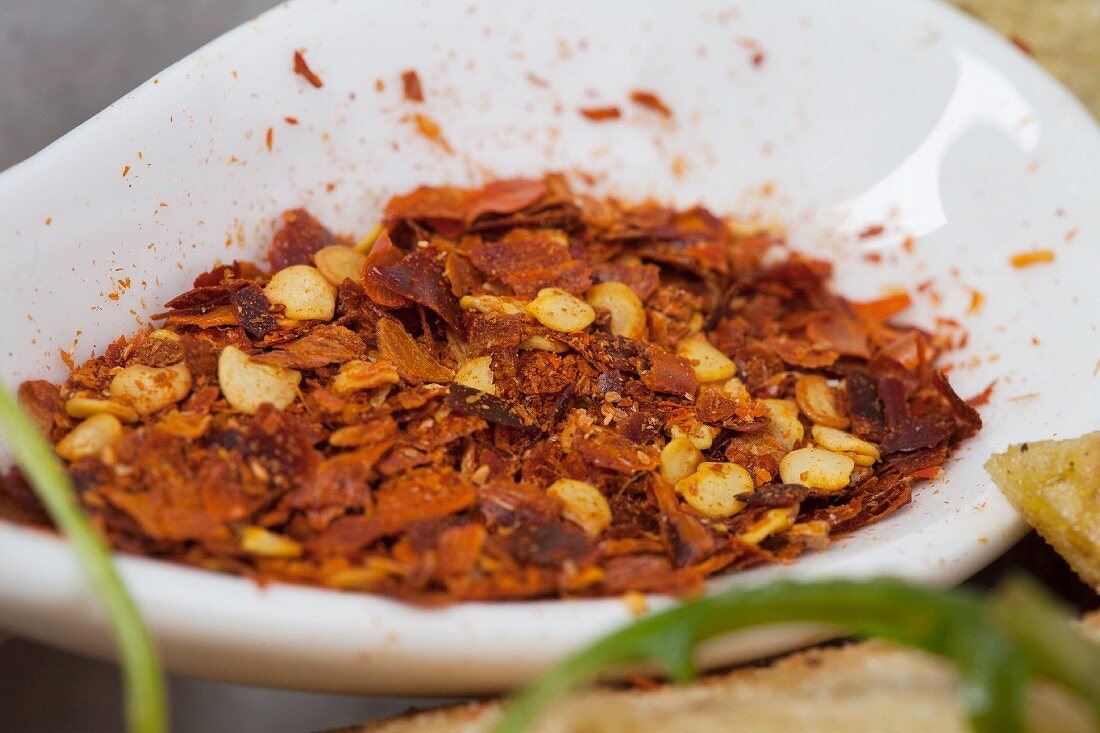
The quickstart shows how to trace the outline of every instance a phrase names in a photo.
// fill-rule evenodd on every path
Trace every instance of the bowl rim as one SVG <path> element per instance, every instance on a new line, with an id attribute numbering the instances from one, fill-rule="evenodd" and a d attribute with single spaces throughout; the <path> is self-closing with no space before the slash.
<path id="1" fill-rule="evenodd" d="M 477 648 L 509 643 L 517 646 L 492 652 L 502 665 L 519 651 L 535 654 L 506 629 L 516 622 L 539 624 L 544 634 L 566 627 L 571 638 L 586 637 L 630 620 L 630 610 L 617 598 L 476 603 L 470 602 L 428 611 L 388 598 L 280 583 L 260 587 L 251 580 L 139 556 L 116 555 L 121 573 L 146 614 L 170 669 L 185 673 L 207 673 L 200 656 L 220 644 L 239 644 L 260 654 L 271 638 L 264 629 L 243 635 L 241 629 L 247 625 L 286 624 L 285 634 L 309 637 L 309 627 L 293 614 L 322 607 L 330 619 L 344 614 L 375 625 L 359 643 L 374 646 L 378 660 L 390 654 L 416 659 L 428 670 L 468 662 Z M 0 520 L 0 587 L 21 583 L 21 598 L 0 599 L 0 617 L 11 631 L 99 656 L 114 656 L 102 615 L 81 576 L 68 544 L 54 534 Z M 155 93 L 155 84 L 181 78 L 195 61 L 227 49 L 245 38 L 253 26 L 286 23 L 312 0 L 291 0 L 231 29 L 158 74 L 33 155 L 0 173 L 0 194 L 16 189 L 39 168 L 56 166 L 73 146 L 85 145 Z M 951 538 L 943 555 L 954 559 L 946 565 L 892 566 L 886 562 L 879 569 L 916 582 L 945 586 L 959 583 L 1004 552 L 1028 530 L 1023 521 L 1005 500 L 990 502 L 979 522 L 988 541 L 978 547 L 965 532 Z M 892 0 L 896 4 L 917 7 L 924 16 L 941 22 L 946 32 L 962 34 L 1001 55 L 1012 46 L 992 30 L 938 0 Z M 17 607 L 24 603 L 59 613 L 76 611 L 84 620 L 55 636 L 39 633 L 37 624 L 20 622 Z M 372 684 L 380 692 L 424 691 L 412 678 L 395 673 L 388 679 L 381 673 Z M 439 626 L 468 633 L 463 651 L 440 652 Z M 773 576 L 768 573 L 749 573 L 710 581 L 707 588 L 721 588 L 736 582 L 758 582 Z M 442 693 L 492 690 L 499 686 L 459 682 L 435 686 Z M 549 658 L 537 656 L 511 667 L 505 676 L 522 678 Z M 850 561 L 828 571 L 815 572 L 814 577 L 866 575 Z M 1069 94 L 1031 59 L 1022 59 L 1043 78 L 1046 93 Z M 1100 130 L 1080 102 L 1074 100 L 1081 129 L 1100 137 Z M 400 616 L 398 624 L 417 643 L 405 647 L 384 617 Z M 299 686 L 275 670 L 262 682 L 277 686 Z M 322 683 L 318 688 L 359 692 L 362 687 Z M 181 652 L 199 634 L 206 642 L 189 655 Z M 942 522 L 955 528 L 978 519 L 946 517 Z M 318 658 L 335 647 L 329 642 L 313 641 Z M 34 569 L 23 568 L 19 559 L 33 555 L 39 558 Z M 222 618 L 234 618 L 233 630 L 216 628 Z M 668 598 L 650 597 L 651 608 L 669 604 Z M 46 586 L 36 584 L 43 576 L 55 579 Z M 230 672 L 224 678 L 240 681 L 240 675 Z"/>

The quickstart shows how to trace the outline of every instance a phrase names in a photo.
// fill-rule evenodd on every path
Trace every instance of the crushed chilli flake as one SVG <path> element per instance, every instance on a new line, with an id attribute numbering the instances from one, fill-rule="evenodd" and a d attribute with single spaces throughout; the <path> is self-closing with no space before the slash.
<path id="1" fill-rule="evenodd" d="M 620 119 L 622 115 L 620 108 L 616 106 L 608 106 L 604 107 L 581 108 L 579 111 L 585 118 L 595 122 L 608 121 Z"/>
<path id="2" fill-rule="evenodd" d="M 376 593 L 419 603 L 616 595 L 640 611 L 639 593 L 695 593 L 709 577 L 769 563 L 786 563 L 909 504 L 915 482 L 936 476 L 956 443 L 977 433 L 982 421 L 935 366 L 940 346 L 933 336 L 891 320 L 909 301 L 901 292 L 871 303 L 851 303 L 829 289 L 830 264 L 789 252 L 778 234 L 717 216 L 700 206 L 684 210 L 581 196 L 558 174 L 539 179 L 496 180 L 476 189 L 424 186 L 389 201 L 377 235 L 358 240 L 337 236 L 303 209 L 286 212 L 263 258 L 213 265 L 163 306 L 156 329 L 117 339 L 101 355 L 74 365 L 61 385 L 32 379 L 18 389 L 22 404 L 65 460 L 85 509 L 117 549 L 245 576 Z M 48 518 L 17 468 L 0 475 L 0 516 L 46 526 Z M 67 438 L 90 418 L 102 429 Z"/>
<path id="3" fill-rule="evenodd" d="M 307 80 L 314 88 L 321 88 L 325 85 L 319 76 L 311 70 L 304 57 L 302 51 L 295 51 L 293 58 L 293 71 Z"/>
<path id="4" fill-rule="evenodd" d="M 1055 254 L 1052 250 L 1046 249 L 1018 253 L 1011 256 L 1010 261 L 1011 265 L 1016 268 L 1023 268 L 1038 264 L 1050 263 L 1055 260 Z"/>

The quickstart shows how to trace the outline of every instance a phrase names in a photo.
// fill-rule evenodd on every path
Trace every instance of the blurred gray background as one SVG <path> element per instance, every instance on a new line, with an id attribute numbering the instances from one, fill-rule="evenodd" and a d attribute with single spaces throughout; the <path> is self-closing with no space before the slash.
<path id="1" fill-rule="evenodd" d="M 277 4 L 270 0 L 0 0 L 0 170 L 24 159 L 90 117 L 150 77 L 227 30 Z"/>
<path id="2" fill-rule="evenodd" d="M 0 171 L 26 158 L 149 78 L 223 32 L 276 4 L 269 0 L 0 0 Z M 122 730 L 119 681 L 115 665 L 86 659 L 21 640 L 0 641 L 0 731 L 15 733 L 115 733 Z M 265 690 L 173 677 L 170 688 L 175 733 L 241 732 L 300 733 L 347 725 L 401 712 L 418 701 L 398 699 L 372 699 Z"/>

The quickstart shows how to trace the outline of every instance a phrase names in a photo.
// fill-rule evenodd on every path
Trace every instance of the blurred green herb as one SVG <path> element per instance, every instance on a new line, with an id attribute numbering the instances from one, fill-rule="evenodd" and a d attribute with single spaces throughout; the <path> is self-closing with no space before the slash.
<path id="1" fill-rule="evenodd" d="M 116 570 L 106 543 L 94 529 L 77 502 L 72 483 L 53 450 L 8 391 L 0 386 L 0 426 L 26 478 L 55 524 L 70 542 L 83 571 L 106 609 L 119 649 L 126 700 L 126 719 L 130 733 L 162 733 L 167 730 L 167 709 L 164 680 L 150 635 L 138 610 Z"/>
<path id="2" fill-rule="evenodd" d="M 1057 682 L 1086 702 L 1100 726 L 1100 648 L 1072 627 L 1068 614 L 1032 581 L 1017 577 L 1006 582 L 987 599 L 967 590 L 942 591 L 917 587 L 895 580 L 841 581 L 815 583 L 781 583 L 748 590 L 735 589 L 680 605 L 638 620 L 561 661 L 512 699 L 494 733 L 521 733 L 558 697 L 593 680 L 606 669 L 645 662 L 658 663 L 675 681 L 685 681 L 697 675 L 694 659 L 697 645 L 710 638 L 745 628 L 789 622 L 820 623 L 855 634 L 879 637 L 936 654 L 956 663 L 960 680 L 959 699 L 976 733 L 1024 733 L 1028 682 L 1036 678 Z"/>

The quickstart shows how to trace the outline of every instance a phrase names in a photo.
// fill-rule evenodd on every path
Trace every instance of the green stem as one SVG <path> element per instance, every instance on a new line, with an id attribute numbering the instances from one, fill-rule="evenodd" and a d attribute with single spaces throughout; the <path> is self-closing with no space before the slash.
<path id="1" fill-rule="evenodd" d="M 83 571 L 105 608 L 119 648 L 125 694 L 128 729 L 133 733 L 162 733 L 167 730 L 167 708 L 164 680 L 150 635 L 136 606 L 117 572 L 107 545 L 92 526 L 77 502 L 72 484 L 55 453 L 7 390 L 0 386 L 0 425 L 28 481 L 55 524 L 70 542 Z"/>
<path id="2" fill-rule="evenodd" d="M 914 587 L 894 580 L 840 581 L 809 584 L 780 583 L 749 590 L 737 589 L 675 607 L 640 620 L 609 635 L 559 663 L 521 693 L 509 705 L 494 733 L 520 733 L 558 696 L 596 678 L 606 668 L 652 660 L 661 663 L 679 679 L 690 675 L 695 647 L 705 639 L 755 626 L 797 622 L 821 623 L 861 635 L 877 636 L 955 660 L 961 673 L 960 699 L 976 732 L 1020 733 L 1023 729 L 1029 665 L 1019 642 L 991 619 L 989 607 L 978 595 L 965 591 L 945 592 Z"/>
<path id="3" fill-rule="evenodd" d="M 999 625 L 1009 633 L 1024 652 L 1035 675 L 1060 684 L 1076 694 L 1088 705 L 1095 719 L 1100 722 L 1100 647 L 1087 641 L 1072 625 L 1070 614 L 1040 589 L 1034 581 L 1022 576 L 1008 578 L 994 593 L 991 603 L 991 614 Z"/>

